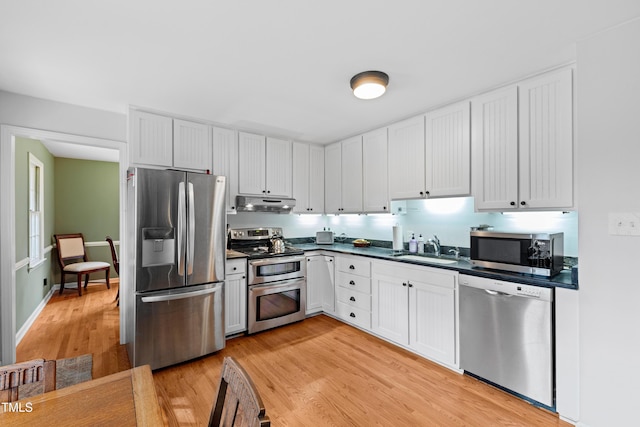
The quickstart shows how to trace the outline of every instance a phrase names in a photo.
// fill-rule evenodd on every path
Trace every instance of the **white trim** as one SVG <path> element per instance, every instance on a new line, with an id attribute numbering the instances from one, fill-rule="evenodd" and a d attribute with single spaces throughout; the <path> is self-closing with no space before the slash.
<path id="1" fill-rule="evenodd" d="M 27 257 L 15 263 L 15 271 L 19 271 L 20 269 L 25 267 L 29 265 L 29 258 Z"/>
<path id="2" fill-rule="evenodd" d="M 28 156 L 29 161 L 28 180 L 29 193 L 34 185 L 31 181 L 32 179 L 32 169 L 39 169 L 39 173 L 33 178 L 36 180 L 35 185 L 36 191 L 38 219 L 38 227 L 37 254 L 37 258 L 31 258 L 33 251 L 31 236 L 33 232 L 32 227 L 31 193 L 28 198 L 28 206 L 29 212 L 27 244 L 30 261 L 30 268 L 32 269 L 43 263 L 45 259 L 44 254 L 44 220 L 45 216 L 44 191 L 44 163 L 36 156 L 29 151 Z"/>
<path id="3" fill-rule="evenodd" d="M 16 126 L 2 124 L 0 128 L 0 199 L 6 202 L 8 206 L 15 206 L 15 136 L 24 137 L 42 141 L 49 139 L 58 140 L 81 145 L 115 149 L 119 150 L 120 190 L 120 236 L 124 231 L 125 212 L 126 194 L 126 169 L 128 165 L 128 151 L 126 141 L 119 141 Z M 16 300 L 15 289 L 16 285 L 15 274 L 16 255 L 15 250 L 15 209 L 0 209 L 0 365 L 6 365 L 16 362 Z M 125 315 L 121 310 L 121 343 L 125 342 L 122 334 Z"/>
<path id="4" fill-rule="evenodd" d="M 85 247 L 94 247 L 109 246 L 108 242 L 106 240 L 104 241 L 95 241 L 89 242 L 85 241 Z M 113 241 L 113 242 L 115 246 L 119 246 L 120 245 L 120 241 Z M 48 248 L 56 248 L 56 244 L 55 243 Z"/>
<path id="5" fill-rule="evenodd" d="M 46 296 L 42 300 L 17 333 L 15 338 L 16 342 L 16 346 L 20 343 L 37 318 L 53 295 L 54 289 L 52 287 Z"/>

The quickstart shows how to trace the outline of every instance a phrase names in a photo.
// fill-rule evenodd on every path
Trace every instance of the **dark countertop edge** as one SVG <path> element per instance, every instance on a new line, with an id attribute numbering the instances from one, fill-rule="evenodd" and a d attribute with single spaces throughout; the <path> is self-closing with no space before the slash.
<path id="1" fill-rule="evenodd" d="M 479 277 L 550 288 L 559 287 L 574 290 L 578 290 L 579 286 L 571 283 L 571 274 L 570 270 L 566 270 L 551 278 L 546 278 L 542 276 L 537 276 L 506 272 L 502 272 L 472 267 L 468 261 L 461 260 L 456 264 L 432 264 L 415 261 L 398 259 L 392 256 L 394 250 L 372 246 L 362 248 L 347 244 L 336 243 L 329 245 L 310 243 L 297 243 L 296 247 L 306 252 L 317 251 L 321 250 L 346 254 L 364 256 L 377 259 L 427 267 L 457 271 L 460 273 Z"/>

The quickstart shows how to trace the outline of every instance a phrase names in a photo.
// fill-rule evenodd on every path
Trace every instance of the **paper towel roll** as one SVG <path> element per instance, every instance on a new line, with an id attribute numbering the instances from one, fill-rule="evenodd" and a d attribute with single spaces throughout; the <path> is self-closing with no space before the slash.
<path id="1" fill-rule="evenodd" d="M 397 225 L 392 227 L 393 231 L 393 250 L 395 251 L 399 251 L 404 249 L 403 238 L 403 231 L 401 226 Z"/>

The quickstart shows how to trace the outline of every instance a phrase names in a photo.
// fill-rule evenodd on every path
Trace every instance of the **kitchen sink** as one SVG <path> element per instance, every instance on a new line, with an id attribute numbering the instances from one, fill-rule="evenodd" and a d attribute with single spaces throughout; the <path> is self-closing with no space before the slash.
<path id="1" fill-rule="evenodd" d="M 457 263 L 458 261 L 453 259 L 439 258 L 430 257 L 415 255 L 400 255 L 396 257 L 398 259 L 415 261 L 424 263 L 433 264 L 448 265 Z"/>

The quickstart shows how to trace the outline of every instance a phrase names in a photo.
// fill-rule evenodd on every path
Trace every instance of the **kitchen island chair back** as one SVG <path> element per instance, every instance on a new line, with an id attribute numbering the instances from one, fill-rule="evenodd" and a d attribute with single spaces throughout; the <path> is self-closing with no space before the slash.
<path id="1" fill-rule="evenodd" d="M 60 295 L 64 289 L 66 275 L 71 274 L 77 276 L 78 296 L 82 295 L 81 283 L 83 274 L 85 277 L 85 282 L 84 287 L 87 287 L 90 273 L 105 271 L 106 285 L 110 290 L 109 278 L 110 270 L 110 264 L 105 262 L 96 261 L 92 262 L 88 260 L 85 249 L 84 238 L 81 233 L 75 233 L 73 234 L 56 234 L 55 237 L 61 274 Z"/>
<path id="2" fill-rule="evenodd" d="M 13 402 L 19 400 L 19 387 L 25 385 L 40 382 L 44 382 L 44 392 L 54 391 L 56 387 L 56 360 L 35 359 L 33 360 L 0 367 L 0 402 Z"/>
<path id="3" fill-rule="evenodd" d="M 234 358 L 225 356 L 221 373 L 218 394 L 213 406 L 209 423 L 209 427 L 227 426 L 270 427 L 270 421 L 266 413 L 265 407 L 253 382 L 247 373 Z"/>

